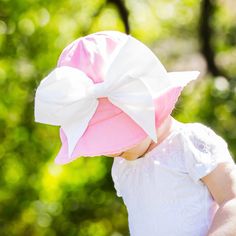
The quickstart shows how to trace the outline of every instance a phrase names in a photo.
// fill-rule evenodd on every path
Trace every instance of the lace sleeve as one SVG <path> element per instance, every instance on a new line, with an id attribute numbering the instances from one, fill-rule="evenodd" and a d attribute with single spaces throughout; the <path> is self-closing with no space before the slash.
<path id="1" fill-rule="evenodd" d="M 198 123 L 194 123 L 191 128 L 187 132 L 187 136 L 185 140 L 185 161 L 186 167 L 191 178 L 196 182 L 203 177 L 210 173 L 219 163 L 224 162 L 229 162 L 235 164 L 233 159 L 228 149 L 228 146 L 225 140 L 214 132 L 213 130 L 206 126 L 202 124 Z"/>

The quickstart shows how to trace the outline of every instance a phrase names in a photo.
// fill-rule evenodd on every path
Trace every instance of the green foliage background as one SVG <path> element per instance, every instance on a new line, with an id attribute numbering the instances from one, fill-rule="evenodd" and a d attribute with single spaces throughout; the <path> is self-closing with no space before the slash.
<path id="1" fill-rule="evenodd" d="M 80 236 L 117 236 L 128 235 L 127 213 L 121 199 L 116 196 L 110 172 L 112 160 L 101 157 L 81 158 L 67 165 L 61 166 L 54 164 L 54 159 L 60 147 L 59 128 L 34 122 L 34 93 L 41 79 L 51 71 L 56 65 L 57 59 L 63 48 L 76 38 L 92 32 L 111 29 L 125 31 L 123 20 L 117 8 L 116 1 L 92 0 L 80 1 L 70 0 L 66 1 L 44 0 L 0 0 L 0 91 L 1 95 L 0 106 L 0 236 L 20 235 L 51 236 L 57 235 Z M 209 72 L 202 48 L 201 34 L 199 30 L 199 23 L 201 19 L 201 5 L 204 1 L 192 0 L 138 0 L 126 0 L 125 5 L 129 12 L 130 33 L 151 47 L 169 71 L 180 70 L 201 70 L 201 78 L 187 87 L 184 91 L 172 116 L 183 122 L 201 122 L 211 127 L 228 142 L 231 153 L 235 157 L 236 151 L 235 140 L 236 136 L 235 121 L 236 110 L 235 81 L 236 67 L 235 63 L 236 49 L 235 45 L 236 41 L 236 4 L 234 0 L 215 1 L 215 13 L 210 12 L 210 25 L 213 30 L 213 37 L 209 39 L 215 54 L 215 63 L 225 73 L 212 76 Z"/>

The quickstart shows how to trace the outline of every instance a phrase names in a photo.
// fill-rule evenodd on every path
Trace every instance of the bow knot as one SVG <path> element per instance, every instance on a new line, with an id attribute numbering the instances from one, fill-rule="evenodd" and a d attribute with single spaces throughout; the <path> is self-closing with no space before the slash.
<path id="1" fill-rule="evenodd" d="M 96 98 L 108 97 L 109 93 L 109 90 L 108 90 L 105 82 L 99 82 L 101 83 L 92 84 L 94 85 L 90 87 L 89 90 L 90 96 L 93 96 L 91 97 L 98 99 Z"/>

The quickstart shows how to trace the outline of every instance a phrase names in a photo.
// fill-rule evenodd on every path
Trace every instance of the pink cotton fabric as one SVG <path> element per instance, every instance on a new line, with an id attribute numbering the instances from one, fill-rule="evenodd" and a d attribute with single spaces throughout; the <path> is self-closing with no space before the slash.
<path id="1" fill-rule="evenodd" d="M 59 152 L 56 157 L 55 162 L 58 164 L 65 164 L 72 161 L 77 158 L 83 156 L 96 156 L 117 153 L 133 146 L 145 139 L 147 135 L 143 129 L 138 125 L 125 113 L 120 109 L 114 105 L 106 98 L 98 98 L 99 102 L 98 107 L 87 128 L 83 136 L 78 141 L 72 154 L 72 158 L 68 160 L 68 152 L 67 139 L 61 127 L 60 130 L 60 137 L 62 145 Z M 58 67 L 63 66 L 70 66 L 82 70 L 95 83 L 102 82 L 106 68 L 113 54 L 114 50 L 121 46 L 127 38 L 126 34 L 114 31 L 105 31 L 85 36 L 87 37 L 80 38 L 73 42 L 64 49 L 58 61 Z M 182 89 L 182 87 L 177 87 L 171 89 L 161 96 L 154 99 L 155 107 L 155 116 L 156 128 L 158 128 L 166 117 L 170 115 L 175 106 Z"/>

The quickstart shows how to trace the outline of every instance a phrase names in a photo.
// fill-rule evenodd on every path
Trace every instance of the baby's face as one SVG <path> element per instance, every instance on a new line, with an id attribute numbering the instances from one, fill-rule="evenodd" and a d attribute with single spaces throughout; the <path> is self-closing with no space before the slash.
<path id="1" fill-rule="evenodd" d="M 105 156 L 111 157 L 115 157 L 119 156 L 129 160 L 133 160 L 138 158 L 146 154 L 150 149 L 149 147 L 153 148 L 154 147 L 158 144 L 153 141 L 152 140 L 148 135 L 144 140 L 130 148 L 125 150 L 123 150 L 123 152 L 112 154 L 106 154 Z M 166 118 L 166 119 L 158 129 L 156 134 L 157 134 L 158 139 L 161 140 L 167 136 L 170 132 L 171 131 L 172 123 L 175 122 L 175 126 L 178 127 L 178 122 L 174 120 L 175 119 L 170 116 Z"/>
<path id="2" fill-rule="evenodd" d="M 133 160 L 138 158 L 139 157 L 143 154 L 144 154 L 147 149 L 149 146 L 152 140 L 151 139 L 148 135 L 147 138 L 142 141 L 139 143 L 128 149 L 126 149 L 119 153 L 111 154 L 107 154 L 104 156 L 111 157 L 115 157 L 119 156 L 129 160 Z"/>

